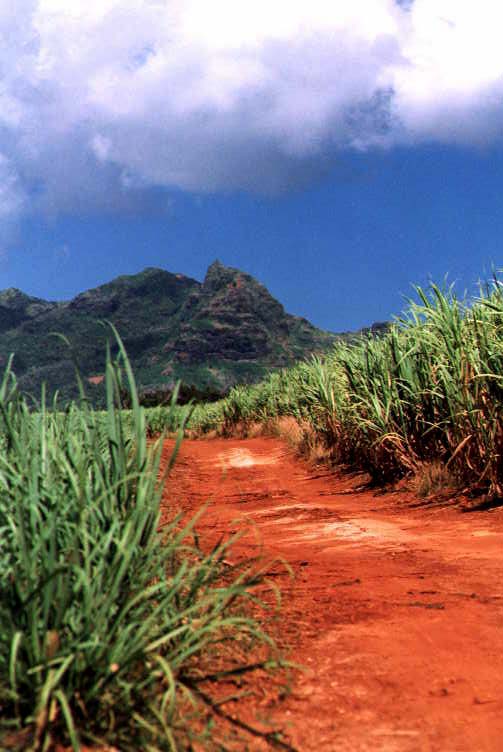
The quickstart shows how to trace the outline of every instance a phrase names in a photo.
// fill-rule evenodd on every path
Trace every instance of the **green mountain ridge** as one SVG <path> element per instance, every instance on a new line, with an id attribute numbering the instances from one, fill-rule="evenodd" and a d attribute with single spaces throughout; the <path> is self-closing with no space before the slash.
<path id="1" fill-rule="evenodd" d="M 105 343 L 112 338 L 110 330 L 103 322 L 112 322 L 123 338 L 141 389 L 170 389 L 178 379 L 201 389 L 208 388 L 223 392 L 236 383 L 257 381 L 272 369 L 288 366 L 312 353 L 326 351 L 339 336 L 316 328 L 305 319 L 288 314 L 267 289 L 250 275 L 216 261 L 209 268 L 203 282 L 156 268 L 148 268 L 138 274 L 118 277 L 110 282 L 84 292 L 67 302 L 47 301 L 32 297 L 14 288 L 0 292 L 0 365 L 5 365 L 10 354 L 14 352 L 14 368 L 21 389 L 37 397 L 42 383 L 46 381 L 50 395 L 57 389 L 65 399 L 76 395 L 75 361 L 88 387 L 89 396 L 99 402 L 102 398 L 101 378 L 103 374 Z M 53 333 L 63 334 L 69 341 L 72 349 L 59 337 Z"/>

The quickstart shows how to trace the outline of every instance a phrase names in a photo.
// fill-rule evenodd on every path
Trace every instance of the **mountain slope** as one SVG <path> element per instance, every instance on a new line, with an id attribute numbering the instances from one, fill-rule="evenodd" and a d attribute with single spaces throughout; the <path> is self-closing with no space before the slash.
<path id="1" fill-rule="evenodd" d="M 239 381 L 254 381 L 271 369 L 288 365 L 311 353 L 327 349 L 336 336 L 317 329 L 304 319 L 289 315 L 262 285 L 249 275 L 216 262 L 209 268 L 203 283 L 180 274 L 149 268 L 136 275 L 119 277 L 111 282 L 85 292 L 68 302 L 50 302 L 32 298 L 17 290 L 0 291 L 0 364 L 4 364 L 11 351 L 15 353 L 14 368 L 22 388 L 38 396 L 42 381 L 46 381 L 51 393 L 58 388 L 64 397 L 75 395 L 74 359 L 88 384 L 91 395 L 100 396 L 106 339 L 110 339 L 110 329 L 102 323 L 107 320 L 115 325 L 123 338 L 141 387 L 169 387 L 179 378 L 198 387 L 210 387 L 222 390 Z M 72 349 L 54 333 L 62 334 L 71 342 Z"/>
<path id="2" fill-rule="evenodd" d="M 209 268 L 202 286 L 191 291 L 181 311 L 178 329 L 175 336 L 166 343 L 164 351 L 170 360 L 170 365 L 174 372 L 197 366 L 209 368 L 215 381 L 225 387 L 234 380 L 233 374 L 244 380 L 253 380 L 254 376 L 259 377 L 267 370 L 288 365 L 312 352 L 328 349 L 335 336 L 317 329 L 304 319 L 287 314 L 281 304 L 258 282 L 251 276 L 240 271 L 215 262 Z"/>

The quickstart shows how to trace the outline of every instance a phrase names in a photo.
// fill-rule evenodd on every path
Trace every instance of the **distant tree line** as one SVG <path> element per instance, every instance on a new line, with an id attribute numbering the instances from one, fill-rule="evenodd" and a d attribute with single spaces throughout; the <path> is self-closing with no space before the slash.
<path id="1" fill-rule="evenodd" d="M 225 397 L 227 393 L 211 387 L 206 387 L 200 388 L 192 384 L 186 384 L 182 382 L 180 385 L 177 398 L 177 404 L 184 405 L 190 402 L 197 403 L 206 403 L 215 402 Z M 173 399 L 174 387 L 158 386 L 154 387 L 146 387 L 139 390 L 139 400 L 141 405 L 145 407 L 153 407 L 165 405 L 169 405 Z M 127 389 L 123 389 L 121 393 L 121 404 L 124 409 L 129 409 L 131 406 L 131 401 L 129 393 Z"/>

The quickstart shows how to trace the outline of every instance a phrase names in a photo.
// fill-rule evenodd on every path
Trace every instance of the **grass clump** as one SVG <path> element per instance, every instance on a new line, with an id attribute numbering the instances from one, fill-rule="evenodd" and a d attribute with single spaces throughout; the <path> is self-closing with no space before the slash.
<path id="1" fill-rule="evenodd" d="M 71 404 L 64 413 L 46 410 L 43 398 L 41 409 L 34 414 L 19 393 L 9 365 L 0 387 L 0 724 L 0 749 L 51 750 L 60 742 L 78 751 L 81 744 L 112 745 L 122 750 L 191 750 L 195 740 L 217 746 L 218 735 L 201 704 L 202 689 L 218 667 L 218 677 L 227 675 L 223 649 L 232 638 L 239 644 L 269 641 L 241 608 L 258 576 L 246 567 L 231 577 L 222 575 L 228 543 L 223 543 L 204 555 L 191 541 L 194 521 L 184 526 L 176 516 L 159 533 L 159 504 L 164 484 L 159 478 L 161 441 L 147 443 L 144 410 L 139 406 L 131 370 L 121 344 L 122 362 L 132 396 L 132 412 L 126 417 L 117 407 L 122 387 L 121 367 L 106 356 L 107 410 L 98 414 L 84 404 Z"/>
<path id="2" fill-rule="evenodd" d="M 291 416 L 305 429 L 304 443 L 308 446 L 319 440 L 335 462 L 367 471 L 375 483 L 388 483 L 407 475 L 414 475 L 426 466 L 444 467 L 436 475 L 448 477 L 460 488 L 503 497 L 503 290 L 501 280 L 495 278 L 474 301 L 459 300 L 452 291 L 433 285 L 427 290 L 416 288 L 417 300 L 381 337 L 363 336 L 358 341 L 338 343 L 327 357 L 313 359 L 284 372 L 273 374 L 261 384 L 249 388 L 235 387 L 224 401 L 212 406 L 213 417 L 219 411 L 222 431 L 228 434 L 243 424 Z"/>

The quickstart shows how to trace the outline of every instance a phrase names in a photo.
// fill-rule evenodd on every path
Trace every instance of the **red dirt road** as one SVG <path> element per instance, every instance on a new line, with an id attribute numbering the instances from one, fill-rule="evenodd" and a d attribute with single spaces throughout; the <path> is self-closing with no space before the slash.
<path id="1" fill-rule="evenodd" d="M 291 648 L 289 657 L 308 668 L 295 674 L 292 690 L 285 698 L 273 697 L 258 685 L 254 714 L 266 713 L 298 752 L 493 752 L 503 750 L 503 511 L 461 513 L 457 508 L 415 508 L 400 494 L 379 495 L 369 490 L 358 490 L 358 479 L 312 468 L 292 455 L 279 440 L 262 438 L 247 440 L 185 440 L 167 490 L 169 503 L 193 512 L 209 500 L 209 508 L 197 528 L 203 541 L 236 529 L 235 519 L 253 520 L 266 553 L 283 557 L 292 567 L 296 578 L 278 577 L 283 596 L 280 640 Z M 253 534 L 237 545 L 236 558 L 259 545 Z"/>

